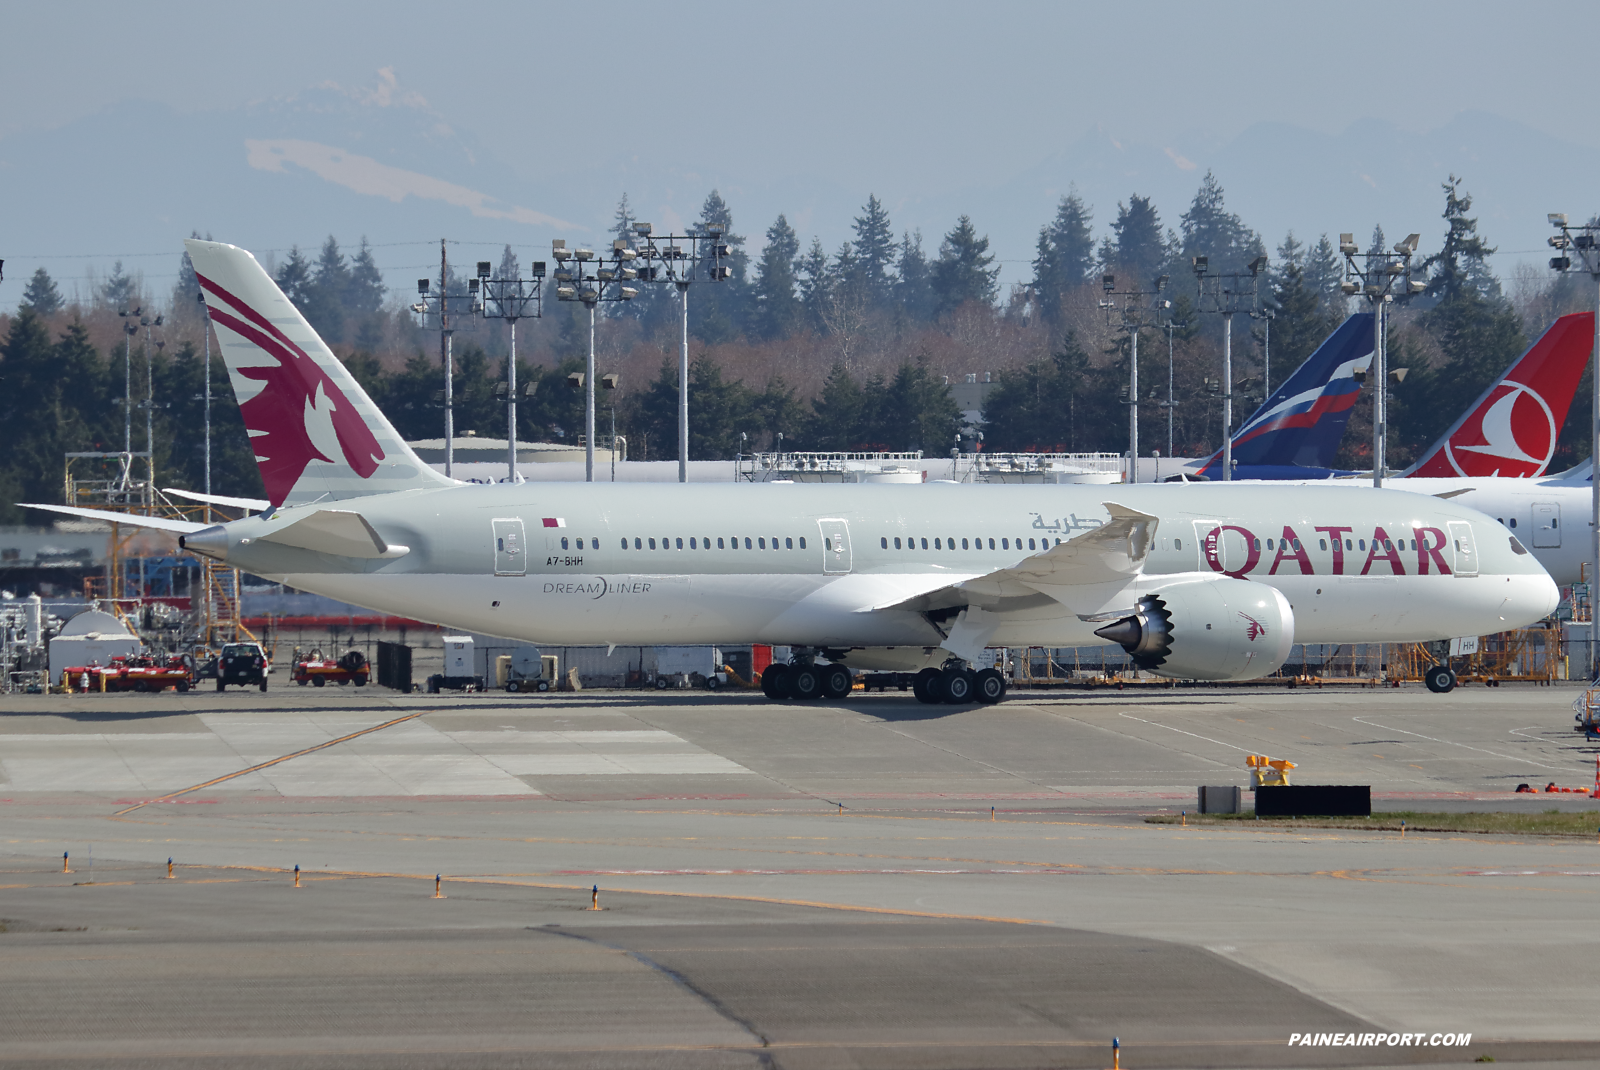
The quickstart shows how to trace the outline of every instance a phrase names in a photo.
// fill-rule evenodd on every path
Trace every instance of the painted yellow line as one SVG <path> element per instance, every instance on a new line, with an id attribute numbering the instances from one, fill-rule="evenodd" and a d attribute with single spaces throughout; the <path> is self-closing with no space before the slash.
<path id="1" fill-rule="evenodd" d="M 435 711 L 427 710 L 397 718 L 285 755 L 164 795 L 160 798 L 143 801 L 117 812 L 111 816 L 119 817 L 151 804 L 170 801 L 180 796 L 209 787 L 339 744 L 418 718 Z"/>

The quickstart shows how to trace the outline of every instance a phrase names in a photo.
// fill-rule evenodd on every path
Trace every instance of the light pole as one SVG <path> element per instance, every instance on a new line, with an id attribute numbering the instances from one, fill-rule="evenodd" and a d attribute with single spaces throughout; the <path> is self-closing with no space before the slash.
<path id="1" fill-rule="evenodd" d="M 125 397 L 124 401 L 125 419 L 124 454 L 131 456 L 131 337 L 138 332 L 138 320 L 142 313 L 142 307 L 131 310 L 121 310 L 118 315 L 128 321 L 124 323 L 125 343 Z"/>
<path id="2" fill-rule="evenodd" d="M 722 262 L 732 253 L 725 241 L 725 227 L 719 223 L 708 223 L 701 232 L 655 237 L 650 223 L 634 223 L 635 241 L 633 249 L 624 241 L 614 242 L 614 249 L 628 251 L 645 263 L 637 269 L 636 276 L 641 281 L 674 283 L 679 291 L 681 306 L 681 336 L 679 366 L 678 442 L 679 462 L 679 482 L 687 482 L 688 442 L 688 295 L 690 284 L 698 277 L 714 282 L 724 281 L 732 276 L 732 269 Z"/>
<path id="3" fill-rule="evenodd" d="M 542 283 L 547 271 L 545 262 L 537 261 L 532 264 L 530 281 L 519 277 L 508 279 L 493 278 L 491 262 L 477 262 L 477 277 L 469 282 L 469 291 L 475 290 L 481 297 L 477 307 L 484 319 L 501 319 L 507 322 L 510 330 L 506 385 L 508 430 L 508 482 L 515 483 L 519 481 L 517 469 L 517 404 L 516 327 L 520 318 L 540 318 L 542 314 Z"/>
<path id="4" fill-rule="evenodd" d="M 211 365 L 209 309 L 203 293 L 198 293 L 197 300 L 201 309 L 204 352 L 204 483 L 205 493 L 209 496 L 212 492 L 211 466 L 212 456 L 211 427 Z M 211 521 L 210 515 L 211 503 L 207 502 L 205 506 L 205 519 L 208 525 Z"/>
<path id="5" fill-rule="evenodd" d="M 448 290 L 448 269 L 446 247 L 446 239 L 440 239 L 441 263 L 438 293 L 433 292 L 430 279 L 422 278 L 417 281 L 418 300 L 409 310 L 421 317 L 423 327 L 430 311 L 438 316 L 441 339 L 440 347 L 441 361 L 445 374 L 445 383 L 443 392 L 445 461 L 445 476 L 453 477 L 453 332 L 449 318 L 449 301 L 469 301 L 469 309 L 476 310 L 477 294 L 470 292 L 466 295 L 449 295 Z"/>
<path id="6" fill-rule="evenodd" d="M 155 483 L 153 466 L 154 460 L 153 427 L 153 368 L 150 350 L 151 340 L 151 328 L 163 326 L 164 317 L 159 313 L 153 320 L 147 315 L 140 317 L 140 326 L 144 327 L 144 357 L 146 366 L 147 396 L 143 405 L 146 417 L 147 480 L 152 494 Z M 157 349 L 164 349 L 165 341 L 157 342 Z"/>
<path id="7" fill-rule="evenodd" d="M 1387 384 L 1391 377 L 1386 368 L 1386 322 L 1388 306 L 1394 302 L 1396 296 L 1392 291 L 1397 283 L 1402 284 L 1399 295 L 1403 301 L 1426 290 L 1426 283 L 1411 278 L 1411 261 L 1421 237 L 1414 232 L 1393 246 L 1393 256 L 1380 249 L 1361 254 L 1352 233 L 1341 233 L 1339 249 L 1345 258 L 1346 277 L 1340 288 L 1347 296 L 1363 296 L 1374 308 L 1373 401 L 1373 486 L 1381 489 L 1386 470 L 1387 406 Z"/>
<path id="8" fill-rule="evenodd" d="M 1169 459 L 1174 456 L 1174 415 L 1176 404 L 1174 390 L 1174 329 L 1186 329 L 1188 325 L 1174 323 L 1169 319 L 1165 325 L 1169 342 L 1169 367 L 1167 400 L 1159 406 L 1167 410 L 1167 455 Z"/>
<path id="9" fill-rule="evenodd" d="M 1154 291 L 1132 290 L 1118 291 L 1114 274 L 1105 274 L 1101 277 L 1104 296 L 1099 305 L 1109 318 L 1113 312 L 1120 312 L 1119 328 L 1127 332 L 1130 338 L 1130 363 L 1129 382 L 1123 393 L 1123 400 L 1129 407 L 1129 455 L 1128 482 L 1137 482 L 1137 462 L 1139 454 L 1138 407 L 1140 403 L 1138 381 L 1138 342 L 1140 328 L 1148 326 L 1160 326 L 1160 315 L 1171 307 L 1171 302 L 1160 297 L 1170 279 L 1164 275 L 1157 278 Z M 1145 297 L 1155 298 L 1147 308 L 1143 303 Z M 1119 307 L 1116 297 L 1126 298 Z"/>
<path id="10" fill-rule="evenodd" d="M 1209 274 L 1209 256 L 1195 256 L 1190 260 L 1197 282 L 1197 312 L 1222 315 L 1224 323 L 1223 368 L 1220 394 L 1223 410 L 1222 480 L 1232 480 L 1232 417 L 1233 383 L 1231 365 L 1231 323 L 1235 313 L 1253 314 L 1256 308 L 1259 277 L 1267 262 L 1266 255 L 1259 255 L 1250 262 L 1246 272 Z M 1206 307 L 1209 290 L 1211 308 Z"/>
<path id="11" fill-rule="evenodd" d="M 600 302 L 631 301 L 639 292 L 635 286 L 625 284 L 639 279 L 639 270 L 634 265 L 640 255 L 624 239 L 615 241 L 609 258 L 586 248 L 568 249 L 563 239 L 552 241 L 552 254 L 557 263 L 554 278 L 557 284 L 556 293 L 559 301 L 579 301 L 587 308 L 589 321 L 589 340 L 583 384 L 585 391 L 585 481 L 594 481 L 595 399 L 595 341 L 597 307 Z"/>
<path id="12" fill-rule="evenodd" d="M 1595 616 L 1593 608 L 1600 558 L 1600 480 L 1593 472 L 1600 463 L 1600 224 L 1595 223 L 1579 226 L 1571 226 L 1565 213 L 1549 213 L 1548 220 L 1560 233 L 1549 238 L 1549 243 L 1559 254 L 1550 260 L 1550 268 L 1563 272 L 1571 270 L 1573 266 L 1568 250 L 1576 251 L 1583 270 L 1587 272 L 1597 287 L 1596 336 L 1593 360 L 1594 364 L 1591 424 L 1591 502 L 1590 557 L 1587 570 L 1590 590 L 1591 622 Z M 1596 649 L 1591 624 L 1591 676 L 1600 672 L 1600 666 L 1593 654 Z"/>

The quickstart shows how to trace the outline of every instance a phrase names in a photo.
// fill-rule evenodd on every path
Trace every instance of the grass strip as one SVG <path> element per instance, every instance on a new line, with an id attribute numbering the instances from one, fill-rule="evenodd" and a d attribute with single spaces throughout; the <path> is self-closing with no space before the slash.
<path id="1" fill-rule="evenodd" d="M 1199 826 L 1234 827 L 1245 821 L 1254 827 L 1346 829 L 1400 832 L 1402 821 L 1408 831 L 1543 835 L 1600 838 L 1600 808 L 1593 812 L 1571 812 L 1548 809 L 1539 813 L 1497 812 L 1439 812 L 1405 811 L 1375 812 L 1369 817 L 1265 817 L 1258 820 L 1253 810 L 1235 814 L 1187 814 L 1187 824 Z M 1178 815 L 1147 815 L 1145 823 L 1175 825 L 1186 819 Z"/>

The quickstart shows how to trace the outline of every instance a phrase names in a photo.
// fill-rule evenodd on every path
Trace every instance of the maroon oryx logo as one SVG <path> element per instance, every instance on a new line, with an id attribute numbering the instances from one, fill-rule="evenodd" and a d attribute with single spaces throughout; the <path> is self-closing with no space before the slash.
<path id="1" fill-rule="evenodd" d="M 1252 642 L 1267 633 L 1267 628 L 1257 620 L 1249 615 L 1241 611 L 1238 615 L 1247 621 L 1246 635 L 1248 640 Z"/>

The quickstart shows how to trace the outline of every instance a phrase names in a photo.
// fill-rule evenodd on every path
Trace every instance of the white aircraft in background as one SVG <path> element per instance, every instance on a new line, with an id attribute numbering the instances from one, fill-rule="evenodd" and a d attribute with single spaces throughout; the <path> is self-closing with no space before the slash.
<path id="1" fill-rule="evenodd" d="M 1490 633 L 1534 623 L 1556 608 L 1559 591 L 1535 559 L 1490 518 L 1458 502 L 1398 492 L 1285 485 L 777 485 L 457 484 L 421 463 L 252 255 L 231 245 L 187 241 L 270 499 L 267 513 L 212 526 L 57 506 L 31 506 L 175 530 L 184 548 L 273 580 L 373 609 L 526 642 L 600 645 L 770 643 L 794 648 L 793 661 L 764 673 L 763 687 L 773 698 L 841 697 L 851 688 L 851 666 L 916 672 L 915 692 L 925 702 L 999 701 L 1006 689 L 1001 674 L 974 668 L 986 647 L 1120 643 L 1140 668 L 1171 678 L 1228 681 L 1265 676 L 1282 665 L 1293 643 L 1426 641 Z M 1441 665 L 1428 684 L 1445 691 L 1454 680 Z"/>

